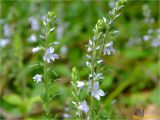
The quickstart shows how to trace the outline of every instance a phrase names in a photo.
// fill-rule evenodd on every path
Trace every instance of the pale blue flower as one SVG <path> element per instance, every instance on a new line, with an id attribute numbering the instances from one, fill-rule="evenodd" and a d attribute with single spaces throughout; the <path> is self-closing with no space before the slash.
<path id="1" fill-rule="evenodd" d="M 86 100 L 85 100 L 78 106 L 78 110 L 79 109 L 85 112 L 86 114 L 89 110 L 89 108 L 86 102 Z"/>
<path id="2" fill-rule="evenodd" d="M 109 54 L 107 55 L 111 55 L 111 51 L 114 55 L 115 51 L 113 47 L 113 42 L 109 42 L 109 43 L 105 45 L 104 50 L 104 55 Z"/>
<path id="3" fill-rule="evenodd" d="M 34 81 L 39 82 L 42 80 L 42 75 L 37 74 L 33 77 Z"/>
<path id="4" fill-rule="evenodd" d="M 50 47 L 46 50 L 45 56 L 44 54 L 43 59 L 45 62 L 46 60 L 48 64 L 49 63 L 52 61 L 50 60 L 54 61 L 56 61 L 54 60 L 59 58 L 57 54 L 54 54 L 54 48 Z"/>
<path id="5" fill-rule="evenodd" d="M 93 85 L 92 97 L 93 96 L 94 97 L 98 100 L 100 100 L 101 95 L 102 96 L 105 96 L 105 92 L 104 94 L 103 90 L 99 89 L 99 82 L 95 82 Z"/>
<path id="6" fill-rule="evenodd" d="M 36 18 L 32 17 L 31 18 L 30 16 L 29 21 L 31 25 L 31 29 L 34 31 L 38 31 L 40 27 L 39 26 L 38 20 Z"/>

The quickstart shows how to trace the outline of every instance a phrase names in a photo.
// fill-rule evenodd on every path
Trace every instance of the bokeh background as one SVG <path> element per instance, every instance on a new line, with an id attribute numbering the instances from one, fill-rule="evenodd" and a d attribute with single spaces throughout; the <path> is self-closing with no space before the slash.
<path id="1" fill-rule="evenodd" d="M 0 119 L 7 119 L 12 118 L 12 120 L 17 119 L 44 119 L 44 111 L 39 96 L 41 93 L 42 87 L 41 83 L 36 84 L 33 80 L 33 76 L 38 73 L 42 73 L 42 67 L 32 65 L 43 61 L 42 58 L 42 54 L 32 54 L 32 48 L 41 44 L 40 35 L 43 29 L 42 20 L 49 10 L 55 12 L 57 18 L 56 33 L 50 38 L 60 42 L 57 49 L 60 59 L 52 63 L 53 68 L 57 74 L 57 80 L 50 90 L 52 92 L 56 92 L 53 94 L 61 93 L 61 95 L 56 96 L 54 101 L 51 104 L 53 114 L 57 114 L 58 118 L 70 117 L 73 113 L 71 101 L 72 101 L 71 86 L 71 71 L 73 67 L 77 67 L 81 80 L 87 80 L 88 71 L 85 65 L 86 45 L 92 36 L 92 30 L 98 19 L 104 16 L 107 17 L 109 10 L 113 8 L 116 0 L 93 0 L 76 0 L 78 1 L 70 0 L 51 1 L 35 0 L 0 0 L 0 56 L 1 60 L 0 65 L 0 88 L 1 100 L 0 109 L 1 112 Z M 104 119 L 108 118 L 117 119 L 130 119 L 137 109 L 144 110 L 145 115 L 155 116 L 158 115 L 160 104 L 160 84 L 159 80 L 160 74 L 159 56 L 160 36 L 160 20 L 159 18 L 160 14 L 159 10 L 160 0 L 128 0 L 126 5 L 119 18 L 114 25 L 115 28 L 121 32 L 116 36 L 112 36 L 108 39 L 114 42 L 114 47 L 116 50 L 116 54 L 112 56 L 106 56 L 104 62 L 108 69 L 104 73 L 105 78 L 100 86 L 108 94 L 101 99 L 101 104 L 104 108 L 101 113 Z"/>

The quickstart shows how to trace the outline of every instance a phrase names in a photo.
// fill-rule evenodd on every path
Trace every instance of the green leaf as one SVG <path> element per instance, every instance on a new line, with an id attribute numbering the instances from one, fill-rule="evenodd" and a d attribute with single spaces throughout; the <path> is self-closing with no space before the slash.
<path id="1" fill-rule="evenodd" d="M 9 94 L 11 95 L 7 95 L 3 97 L 4 100 L 9 103 L 13 105 L 18 105 L 22 104 L 22 100 L 21 99 L 18 95 L 14 94 Z"/>

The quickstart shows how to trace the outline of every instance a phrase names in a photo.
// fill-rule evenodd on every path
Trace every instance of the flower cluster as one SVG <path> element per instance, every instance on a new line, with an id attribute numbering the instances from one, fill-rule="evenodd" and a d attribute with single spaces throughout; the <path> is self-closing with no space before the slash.
<path id="1" fill-rule="evenodd" d="M 55 16 L 53 12 L 48 12 L 48 13 L 47 17 L 44 17 L 42 21 L 45 29 L 42 31 L 42 35 L 40 35 L 40 38 L 43 39 L 44 45 L 45 46 L 41 46 L 35 47 L 32 49 L 33 54 L 37 53 L 39 51 L 43 51 L 44 55 L 42 58 L 44 60 L 43 67 L 44 67 L 43 70 L 44 71 L 43 75 L 37 74 L 33 77 L 34 81 L 38 82 L 42 82 L 44 86 L 44 92 L 41 96 L 42 100 L 44 104 L 45 109 L 47 118 L 50 119 L 51 115 L 50 114 L 50 110 L 49 103 L 52 98 L 51 97 L 49 94 L 48 89 L 50 85 L 51 87 L 52 82 L 50 77 L 48 73 L 50 69 L 51 69 L 49 65 L 52 62 L 50 61 L 55 61 L 55 59 L 59 59 L 58 53 L 57 55 L 55 52 L 55 48 L 57 44 L 58 46 L 58 42 L 50 42 L 49 37 L 55 29 L 55 22 L 54 22 L 56 17 Z M 36 28 L 37 22 L 34 20 L 32 24 L 34 25 L 32 27 L 35 29 L 33 30 L 37 30 L 38 28 L 37 26 Z M 42 79 L 43 77 L 43 80 Z"/>
<path id="2" fill-rule="evenodd" d="M 100 81 L 103 80 L 103 68 L 102 64 L 104 63 L 103 56 L 115 54 L 115 51 L 113 47 L 113 43 L 112 41 L 108 42 L 108 36 L 111 35 L 116 35 L 119 31 L 113 29 L 113 27 L 111 27 L 115 21 L 120 15 L 120 10 L 123 8 L 126 1 L 127 0 L 120 0 L 115 3 L 115 7 L 109 12 L 109 19 L 107 19 L 104 17 L 101 19 L 99 19 L 93 30 L 93 36 L 89 41 L 87 47 L 87 52 L 86 57 L 87 59 L 86 64 L 88 68 L 90 71 L 88 78 L 88 81 L 86 82 L 79 81 L 79 79 L 74 77 L 73 78 L 72 85 L 74 89 L 75 92 L 72 93 L 77 101 L 72 102 L 78 109 L 84 111 L 86 114 L 88 119 L 94 119 L 95 113 L 95 107 L 93 103 L 94 99 L 99 101 L 100 99 L 100 97 L 105 96 L 105 92 L 101 89 L 100 88 Z M 89 93 L 90 100 L 90 104 L 88 107 L 87 103 L 89 103 L 85 100 L 80 99 L 79 95 L 81 90 L 87 90 L 86 94 L 87 93 Z M 84 87 L 88 89 L 83 89 Z M 78 115 L 80 116 L 79 112 Z M 89 112 L 90 114 L 87 113 Z"/>
<path id="3" fill-rule="evenodd" d="M 144 5 L 143 8 L 143 14 L 145 18 L 144 20 L 146 24 L 147 24 L 149 28 L 146 35 L 143 36 L 143 40 L 146 42 L 150 42 L 150 44 L 152 47 L 156 47 L 155 48 L 160 46 L 160 29 L 159 28 L 155 29 L 152 28 L 153 24 L 155 21 L 155 19 L 151 17 L 151 11 L 147 5 Z"/>

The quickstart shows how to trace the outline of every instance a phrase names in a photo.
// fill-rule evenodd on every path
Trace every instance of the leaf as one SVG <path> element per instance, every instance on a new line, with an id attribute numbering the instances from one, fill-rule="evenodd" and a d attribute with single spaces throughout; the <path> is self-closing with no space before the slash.
<path id="1" fill-rule="evenodd" d="M 31 98 L 29 102 L 32 104 L 35 104 L 33 103 L 37 102 L 41 101 L 41 97 L 39 96 L 35 96 Z"/>
<path id="2" fill-rule="evenodd" d="M 22 100 L 21 99 L 18 95 L 14 94 L 9 94 L 11 95 L 7 95 L 3 97 L 4 100 L 9 103 L 13 105 L 18 105 L 22 104 Z"/>

